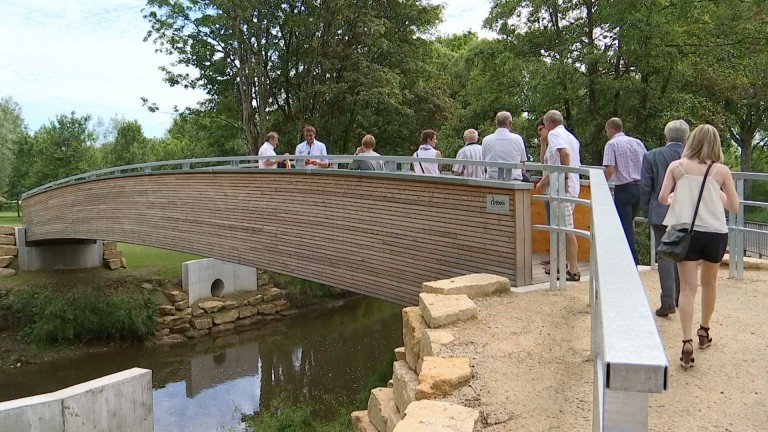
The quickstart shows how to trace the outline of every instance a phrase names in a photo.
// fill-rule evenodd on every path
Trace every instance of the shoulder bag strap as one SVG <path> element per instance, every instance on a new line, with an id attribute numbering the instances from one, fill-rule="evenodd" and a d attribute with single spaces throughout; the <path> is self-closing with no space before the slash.
<path id="1" fill-rule="evenodd" d="M 689 233 L 693 233 L 695 224 L 695 220 L 696 220 L 700 205 L 705 187 L 706 181 L 710 170 L 715 163 L 714 161 L 709 164 L 706 170 L 703 178 L 702 183 L 698 197 L 693 217 L 689 231 Z"/>

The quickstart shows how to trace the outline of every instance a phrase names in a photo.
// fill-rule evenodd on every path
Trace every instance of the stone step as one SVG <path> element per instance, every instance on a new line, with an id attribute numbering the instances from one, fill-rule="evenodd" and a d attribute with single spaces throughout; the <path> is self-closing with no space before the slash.
<path id="1" fill-rule="evenodd" d="M 426 282 L 422 284 L 422 292 L 428 293 L 448 295 L 456 295 L 465 294 L 470 298 L 474 298 L 492 295 L 506 292 L 510 292 L 511 284 L 508 278 L 490 274 L 479 273 L 477 274 L 472 274 L 446 279 L 436 281 Z"/>
<path id="2" fill-rule="evenodd" d="M 376 388 L 371 391 L 368 403 L 368 413 L 369 419 L 379 432 L 386 432 L 387 426 L 387 419 L 392 412 L 397 412 L 397 408 L 393 388 Z"/>
<path id="3" fill-rule="evenodd" d="M 478 309 L 474 302 L 465 294 L 457 295 L 445 295 L 426 293 L 419 294 L 419 308 L 426 322 L 430 328 L 438 328 L 459 321 L 464 321 L 478 317 Z"/>
<path id="4" fill-rule="evenodd" d="M 426 357 L 439 357 L 442 351 L 444 346 L 449 344 L 455 340 L 455 337 L 450 333 L 444 330 L 426 329 L 422 333 L 420 353 L 420 359 L 417 365 L 416 372 L 421 374 L 423 359 Z"/>
<path id="5" fill-rule="evenodd" d="M 8 266 L 12 264 L 12 263 L 15 258 L 14 256 L 0 256 L 0 268 L 8 267 Z"/>
<path id="6" fill-rule="evenodd" d="M 465 386 L 471 382 L 471 374 L 470 359 L 465 357 L 460 358 L 424 357 L 421 371 L 418 376 L 419 384 L 416 389 L 416 399 L 419 400 L 436 398 L 436 397 L 449 395 L 456 390 Z"/>
<path id="7" fill-rule="evenodd" d="M 480 413 L 476 410 L 447 402 L 424 400 L 411 403 L 406 410 L 402 419 L 392 432 L 473 432 L 479 429 L 479 421 Z"/>
<path id="8" fill-rule="evenodd" d="M 379 432 L 376 428 L 370 421 L 366 409 L 361 411 L 356 411 L 351 414 L 353 432 Z"/>

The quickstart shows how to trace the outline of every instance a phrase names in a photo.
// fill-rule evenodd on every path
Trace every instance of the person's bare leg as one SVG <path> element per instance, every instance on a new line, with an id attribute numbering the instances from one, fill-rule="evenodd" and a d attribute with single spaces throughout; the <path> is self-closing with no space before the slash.
<path id="1" fill-rule="evenodd" d="M 707 348 L 711 343 L 711 339 L 709 335 L 710 320 L 714 311 L 716 300 L 716 288 L 717 276 L 719 268 L 719 263 L 711 263 L 703 261 L 700 279 L 702 288 L 701 307 L 701 326 L 705 328 L 696 332 L 699 339 L 699 344 L 700 348 Z"/>
<path id="2" fill-rule="evenodd" d="M 693 318 L 694 302 L 697 291 L 697 261 L 682 261 L 677 263 L 678 270 L 680 278 L 680 290 L 679 305 L 678 309 L 682 332 L 683 340 L 687 340 L 692 339 L 692 324 Z"/>
<path id="3" fill-rule="evenodd" d="M 574 274 L 580 274 L 580 271 L 578 261 L 578 245 L 576 235 L 572 234 L 566 234 L 566 259 L 568 263 L 570 272 Z"/>

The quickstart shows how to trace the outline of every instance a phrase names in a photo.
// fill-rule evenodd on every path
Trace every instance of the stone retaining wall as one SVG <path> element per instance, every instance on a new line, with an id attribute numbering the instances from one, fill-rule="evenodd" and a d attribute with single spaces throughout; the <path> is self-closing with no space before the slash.
<path id="1" fill-rule="evenodd" d="M 283 296 L 283 291 L 271 286 L 267 286 L 256 291 L 236 293 L 227 297 L 208 297 L 189 305 L 187 293 L 177 290 L 164 291 L 167 302 L 158 306 L 158 324 L 155 336 L 156 343 L 175 343 L 209 334 L 215 335 L 229 332 L 238 328 L 250 326 L 265 321 L 279 319 L 297 312 Z"/>
<path id="2" fill-rule="evenodd" d="M 510 292 L 511 284 L 507 278 L 486 274 L 474 274 L 444 280 L 424 283 L 419 298 L 419 307 L 405 307 L 402 312 L 404 346 L 395 350 L 396 361 L 393 366 L 393 376 L 386 388 L 372 389 L 367 410 L 351 413 L 353 428 L 356 432 L 471 432 L 480 429 L 480 413 L 476 410 L 452 403 L 435 400 L 471 383 L 472 371 L 469 358 L 454 358 L 443 355 L 443 348 L 455 340 L 454 335 L 438 328 L 456 322 L 474 319 L 478 316 L 478 308 L 470 298 Z"/>
<path id="3" fill-rule="evenodd" d="M 117 248 L 117 242 L 111 241 L 103 241 L 103 263 L 105 267 L 111 270 L 114 270 L 122 268 L 127 268 L 127 264 L 122 252 L 122 251 Z"/>
<path id="4" fill-rule="evenodd" d="M 17 242 L 16 240 L 15 227 L 7 226 L 0 226 L 0 277 L 14 276 L 17 272 L 12 268 L 10 268 L 15 261 L 18 254 Z"/>

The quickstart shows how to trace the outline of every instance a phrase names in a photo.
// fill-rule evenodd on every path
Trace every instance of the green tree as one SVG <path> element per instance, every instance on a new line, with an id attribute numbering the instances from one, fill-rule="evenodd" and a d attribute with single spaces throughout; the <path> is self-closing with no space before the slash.
<path id="1" fill-rule="evenodd" d="M 27 134 L 26 127 L 22 115 L 21 108 L 18 103 L 9 97 L 0 98 L 0 195 L 6 194 L 9 186 L 9 182 L 14 166 L 14 156 L 18 145 L 21 140 L 24 140 Z"/>
<path id="2" fill-rule="evenodd" d="M 100 163 L 98 153 L 94 145 L 97 139 L 97 135 L 90 127 L 91 116 L 87 115 L 80 117 L 73 112 L 69 115 L 59 115 L 47 125 L 40 127 L 33 136 L 33 163 L 29 170 L 29 186 L 36 187 L 46 183 L 93 170 L 99 167 Z"/>
<path id="3" fill-rule="evenodd" d="M 439 20 L 440 8 L 421 0 L 369 0 L 352 3 L 346 0 L 309 1 L 303 0 L 284 1 L 260 0 L 243 1 L 215 0 L 192 1 L 172 0 L 149 0 L 144 14 L 153 28 L 147 36 L 164 52 L 177 56 L 179 64 L 194 68 L 198 74 L 179 74 L 166 67 L 166 81 L 170 84 L 203 89 L 209 95 L 208 107 L 221 118 L 239 124 L 249 151 L 255 154 L 268 130 L 276 129 L 283 134 L 283 142 L 291 144 L 300 140 L 300 129 L 309 122 L 319 128 L 319 137 L 328 143 L 330 152 L 350 151 L 364 132 L 376 133 L 380 142 L 397 148 L 407 141 L 415 143 L 419 128 L 432 127 L 445 119 L 445 111 L 450 102 L 434 83 L 440 71 L 433 67 L 434 52 L 430 42 L 418 36 L 433 27 Z"/>
<path id="4" fill-rule="evenodd" d="M 135 164 L 148 161 L 148 140 L 144 135 L 141 125 L 135 121 L 120 121 L 117 127 L 114 141 L 105 143 L 100 147 L 102 155 L 102 160 L 105 166 L 112 167 Z"/>

